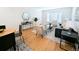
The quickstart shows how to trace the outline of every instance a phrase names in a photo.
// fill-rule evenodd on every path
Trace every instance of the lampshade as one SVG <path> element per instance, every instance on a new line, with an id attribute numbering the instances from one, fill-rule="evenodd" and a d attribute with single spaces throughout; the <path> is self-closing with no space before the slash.
<path id="1" fill-rule="evenodd" d="M 35 17 L 34 20 L 36 22 L 39 20 Z"/>

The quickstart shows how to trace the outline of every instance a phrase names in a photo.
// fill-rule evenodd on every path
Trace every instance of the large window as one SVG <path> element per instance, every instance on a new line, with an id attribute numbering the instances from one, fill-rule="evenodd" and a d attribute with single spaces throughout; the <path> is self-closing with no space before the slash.
<path id="1" fill-rule="evenodd" d="M 62 14 L 60 13 L 48 13 L 47 16 L 47 22 L 51 22 L 55 20 L 57 20 L 58 23 L 61 23 L 61 18 Z"/>

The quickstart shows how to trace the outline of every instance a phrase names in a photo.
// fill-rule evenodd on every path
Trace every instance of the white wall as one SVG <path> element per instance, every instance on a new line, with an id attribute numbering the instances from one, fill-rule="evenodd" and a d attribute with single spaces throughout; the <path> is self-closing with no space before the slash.
<path id="1" fill-rule="evenodd" d="M 3 24 L 7 25 L 5 26 L 8 27 L 16 28 L 18 31 L 19 25 L 21 22 L 22 21 L 23 21 L 22 17 L 21 17 L 23 12 L 27 12 L 30 16 L 30 19 L 33 20 L 33 17 L 37 17 L 39 20 L 39 24 L 42 20 L 42 10 L 45 10 L 52 9 L 54 8 L 41 7 L 0 7 L 0 25 Z"/>
<path id="2" fill-rule="evenodd" d="M 7 28 L 8 27 L 13 27 L 17 29 L 21 19 L 21 15 L 20 17 L 21 11 L 22 9 L 19 10 L 19 8 L 15 9 L 16 8 L 9 8 L 3 7 L 5 8 L 0 8 L 0 24 L 5 24 Z"/>
<path id="3" fill-rule="evenodd" d="M 33 17 L 37 17 L 40 21 L 41 19 L 41 14 L 40 10 L 37 10 L 40 8 L 35 8 L 31 7 L 33 8 L 29 7 L 0 7 L 0 25 L 3 24 L 7 25 L 6 26 L 6 27 L 10 27 L 15 28 L 18 30 L 18 27 L 21 21 L 22 21 L 22 17 L 21 16 L 23 12 L 27 12 L 30 16 L 31 20 Z"/>
<path id="4" fill-rule="evenodd" d="M 18 27 L 22 20 L 23 20 L 22 17 L 21 17 L 23 12 L 27 12 L 30 16 L 30 19 L 33 20 L 33 17 L 37 17 L 38 18 L 40 22 L 38 23 L 42 22 L 44 24 L 46 21 L 46 14 L 48 13 L 55 12 L 59 12 L 61 8 L 60 8 L 55 11 L 55 8 L 49 8 L 43 7 L 45 8 L 41 7 L 0 7 L 0 24 L 5 24 L 7 28 L 8 27 L 16 28 L 18 30 L 19 27 Z M 62 15 L 67 15 L 70 19 L 71 17 L 71 12 L 72 14 L 71 8 L 64 8 L 60 11 L 62 12 L 63 10 L 64 14 Z M 53 11 L 52 12 L 52 10 L 53 10 Z M 66 12 L 66 10 L 67 10 L 67 11 Z M 79 11 L 79 10 L 78 9 L 78 11 Z"/>

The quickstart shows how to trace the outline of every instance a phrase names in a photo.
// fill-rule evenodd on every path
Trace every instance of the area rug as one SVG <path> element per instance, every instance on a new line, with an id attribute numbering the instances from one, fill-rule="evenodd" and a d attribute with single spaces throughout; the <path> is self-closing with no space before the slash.
<path id="1" fill-rule="evenodd" d="M 25 44 L 24 43 L 20 38 L 21 37 L 17 37 L 15 38 L 16 40 L 16 51 L 32 51 L 32 49 L 30 48 Z M 7 50 L 8 51 L 14 51 L 13 47 Z"/>

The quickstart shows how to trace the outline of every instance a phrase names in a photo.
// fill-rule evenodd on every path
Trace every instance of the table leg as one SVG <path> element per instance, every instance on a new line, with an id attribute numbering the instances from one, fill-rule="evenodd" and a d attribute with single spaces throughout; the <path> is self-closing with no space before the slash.
<path id="1" fill-rule="evenodd" d="M 60 49 L 61 47 L 62 43 L 61 45 L 62 39 L 63 37 L 61 35 L 60 42 Z"/>
<path id="2" fill-rule="evenodd" d="M 60 39 L 60 47 L 61 49 L 61 45 L 62 39 Z"/>

